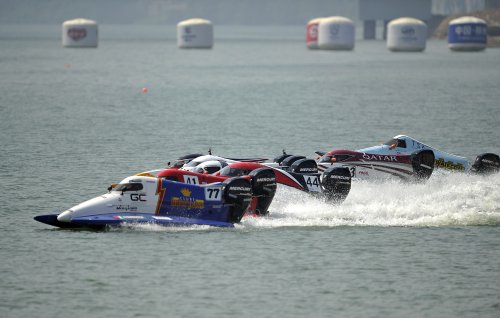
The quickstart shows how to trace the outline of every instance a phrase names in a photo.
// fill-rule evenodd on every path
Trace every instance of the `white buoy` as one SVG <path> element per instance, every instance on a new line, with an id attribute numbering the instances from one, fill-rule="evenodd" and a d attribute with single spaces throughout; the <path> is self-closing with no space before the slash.
<path id="1" fill-rule="evenodd" d="M 318 29 L 318 45 L 320 49 L 339 50 L 351 50 L 354 48 L 355 32 L 354 23 L 348 18 L 337 16 L 324 18 L 319 22 Z"/>
<path id="2" fill-rule="evenodd" d="M 62 25 L 62 43 L 63 47 L 98 47 L 98 27 L 96 22 L 92 20 L 80 19 L 82 18 L 65 21 Z"/>
<path id="3" fill-rule="evenodd" d="M 423 21 L 417 19 L 405 17 L 393 20 L 387 25 L 387 46 L 390 51 L 406 51 L 415 52 L 424 51 L 426 47 L 426 42 L 428 33 L 427 26 Z"/>
<path id="4" fill-rule="evenodd" d="M 481 51 L 485 49 L 487 45 L 487 24 L 484 20 L 470 16 L 460 17 L 449 22 L 448 29 L 448 48 L 454 51 Z"/>
<path id="5" fill-rule="evenodd" d="M 177 24 L 177 43 L 179 48 L 212 48 L 213 44 L 213 26 L 211 21 L 203 19 L 190 19 L 182 21 Z"/>
<path id="6" fill-rule="evenodd" d="M 306 44 L 309 49 L 317 49 L 319 48 L 318 43 L 318 30 L 319 22 L 320 22 L 322 18 L 316 18 L 309 21 L 306 26 Z"/>

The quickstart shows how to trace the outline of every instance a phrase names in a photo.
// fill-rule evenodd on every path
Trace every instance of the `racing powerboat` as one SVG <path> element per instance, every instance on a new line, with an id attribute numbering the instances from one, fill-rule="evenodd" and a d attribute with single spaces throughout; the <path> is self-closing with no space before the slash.
<path id="1" fill-rule="evenodd" d="M 342 202 L 347 196 L 351 187 L 351 175 L 349 170 L 344 167 L 331 167 L 320 172 L 318 169 L 318 164 L 312 159 L 305 158 L 304 156 L 282 156 L 271 162 L 267 162 L 266 159 L 259 158 L 251 159 L 230 159 L 209 154 L 193 158 L 186 162 L 185 156 L 180 160 L 182 164 L 174 163 L 173 169 L 168 169 L 158 174 L 159 177 L 175 174 L 175 180 L 182 182 L 189 182 L 202 183 L 219 178 L 226 178 L 245 175 L 249 174 L 253 171 L 265 168 L 273 170 L 277 183 L 309 193 L 323 196 L 331 202 L 338 203 Z"/>
<path id="2" fill-rule="evenodd" d="M 252 201 L 252 189 L 251 180 L 243 177 L 232 178 L 208 184 L 195 184 L 183 183 L 144 174 L 127 177 L 117 185 L 112 185 L 107 193 L 79 204 L 61 213 L 37 216 L 33 219 L 43 223 L 62 228 L 87 228 L 102 229 L 108 226 L 115 226 L 128 223 L 142 223 L 172 226 L 206 225 L 220 227 L 231 227 L 240 221 Z"/>
<path id="3" fill-rule="evenodd" d="M 467 158 L 447 153 L 427 145 L 413 138 L 403 135 L 398 135 L 383 144 L 354 151 L 348 150 L 334 150 L 327 152 L 315 152 L 320 156 L 317 160 L 319 169 L 323 170 L 332 167 L 345 167 L 349 169 L 353 178 L 362 179 L 375 179 L 396 177 L 406 181 L 425 180 L 429 178 L 435 169 L 483 174 L 500 171 L 500 159 L 498 155 L 491 153 L 484 153 L 478 156 L 472 164 Z"/>
<path id="4" fill-rule="evenodd" d="M 492 153 L 483 153 L 477 156 L 474 162 L 469 162 L 467 158 L 445 152 L 429 146 L 413 138 L 403 135 L 398 135 L 383 144 L 359 150 L 361 152 L 365 152 L 375 154 L 382 154 L 387 155 L 398 154 L 410 154 L 416 151 L 427 150 L 433 152 L 435 157 L 435 167 L 438 169 L 442 169 L 452 171 L 467 172 L 483 174 L 498 172 L 500 169 L 500 159 L 499 155 Z"/>

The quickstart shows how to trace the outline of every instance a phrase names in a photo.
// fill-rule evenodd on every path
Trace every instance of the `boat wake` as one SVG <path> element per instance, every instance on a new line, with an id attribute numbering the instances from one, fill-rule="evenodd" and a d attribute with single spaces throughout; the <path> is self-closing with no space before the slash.
<path id="1" fill-rule="evenodd" d="M 311 226 L 414 226 L 418 227 L 463 226 L 477 226 L 481 225 L 500 226 L 500 174 L 486 176 L 474 176 L 462 174 L 438 174 L 432 176 L 427 182 L 419 184 L 409 184 L 393 181 L 388 181 L 383 183 L 353 182 L 351 191 L 346 201 L 340 205 L 336 205 L 313 198 L 307 194 L 280 187 L 270 208 L 270 216 L 265 218 L 244 218 L 242 226 L 256 227 Z"/>

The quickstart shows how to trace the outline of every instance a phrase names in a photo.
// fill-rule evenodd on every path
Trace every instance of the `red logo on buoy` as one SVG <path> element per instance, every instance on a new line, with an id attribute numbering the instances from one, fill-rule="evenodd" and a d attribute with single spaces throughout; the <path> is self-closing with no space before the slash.
<path id="1" fill-rule="evenodd" d="M 306 35 L 306 41 L 309 42 L 316 42 L 318 39 L 318 27 L 319 23 L 313 23 L 308 25 L 307 24 Z"/>
<path id="2" fill-rule="evenodd" d="M 87 34 L 86 29 L 82 29 L 72 28 L 67 31 L 67 35 L 75 41 L 78 41 L 86 37 Z"/>

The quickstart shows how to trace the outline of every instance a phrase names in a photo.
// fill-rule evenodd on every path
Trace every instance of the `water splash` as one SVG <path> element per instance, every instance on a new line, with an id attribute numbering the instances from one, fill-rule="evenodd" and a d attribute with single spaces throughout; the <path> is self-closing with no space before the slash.
<path id="1" fill-rule="evenodd" d="M 447 175 L 436 175 L 426 182 L 419 184 L 407 184 L 394 181 L 389 181 L 380 183 L 360 182 L 353 182 L 352 189 L 346 201 L 337 206 L 310 196 L 284 187 L 280 187 L 270 208 L 271 213 L 269 217 L 257 219 L 253 218 L 244 218 L 243 226 L 256 227 L 308 226 L 410 226 L 460 226 L 481 225 L 500 226 L 500 174 L 485 177 L 461 174 L 449 174 Z"/>

